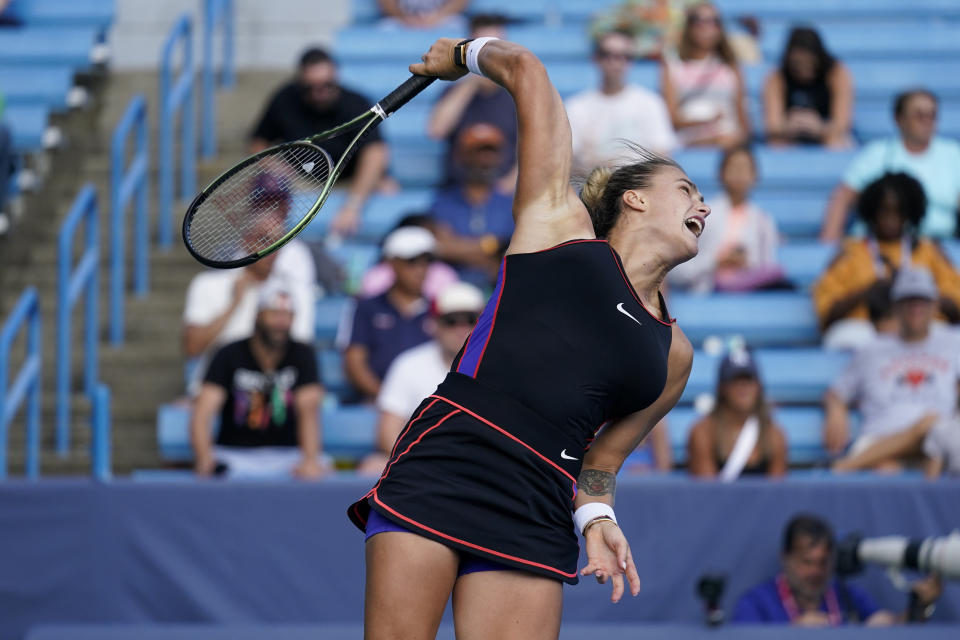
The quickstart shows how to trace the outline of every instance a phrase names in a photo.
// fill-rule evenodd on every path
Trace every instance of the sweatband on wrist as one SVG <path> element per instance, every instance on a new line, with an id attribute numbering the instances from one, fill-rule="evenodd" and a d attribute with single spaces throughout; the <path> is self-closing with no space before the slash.
<path id="1" fill-rule="evenodd" d="M 486 43 L 492 40 L 497 40 L 500 38 L 492 37 L 481 37 L 473 40 L 467 45 L 466 56 L 466 65 L 470 72 L 482 76 L 484 75 L 479 66 L 478 61 L 478 57 L 481 50 Z"/>
<path id="2" fill-rule="evenodd" d="M 582 535 L 587 525 L 593 520 L 600 517 L 605 517 L 617 523 L 614 511 L 611 506 L 601 502 L 591 502 L 583 505 L 575 510 L 574 515 L 574 520 L 576 528 Z"/>

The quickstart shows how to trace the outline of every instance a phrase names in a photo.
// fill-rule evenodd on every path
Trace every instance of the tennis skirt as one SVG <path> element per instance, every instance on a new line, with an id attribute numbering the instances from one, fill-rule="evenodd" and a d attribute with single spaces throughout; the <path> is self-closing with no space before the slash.
<path id="1" fill-rule="evenodd" d="M 561 431 L 511 397 L 492 390 L 462 374 L 451 372 L 433 395 L 422 402 L 395 443 L 390 460 L 375 487 L 347 509 L 351 521 L 364 532 L 371 508 L 404 528 L 457 549 L 509 566 L 576 585 L 579 544 L 571 516 L 585 443 Z"/>

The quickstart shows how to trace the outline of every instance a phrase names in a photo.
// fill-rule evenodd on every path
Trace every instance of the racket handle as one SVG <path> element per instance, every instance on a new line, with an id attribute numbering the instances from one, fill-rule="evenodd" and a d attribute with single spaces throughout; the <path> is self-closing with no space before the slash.
<path id="1" fill-rule="evenodd" d="M 437 79 L 434 77 L 417 75 L 413 75 L 384 98 L 377 103 L 388 117 Z"/>

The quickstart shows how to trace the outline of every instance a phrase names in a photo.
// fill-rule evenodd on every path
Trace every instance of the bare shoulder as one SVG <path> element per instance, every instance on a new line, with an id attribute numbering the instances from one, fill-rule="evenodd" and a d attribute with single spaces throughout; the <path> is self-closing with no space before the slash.
<path id="1" fill-rule="evenodd" d="M 672 338 L 670 350 L 668 358 L 669 374 L 671 377 L 681 375 L 685 381 L 692 367 L 693 355 L 694 352 L 692 344 L 678 324 L 674 323 L 672 327 Z"/>

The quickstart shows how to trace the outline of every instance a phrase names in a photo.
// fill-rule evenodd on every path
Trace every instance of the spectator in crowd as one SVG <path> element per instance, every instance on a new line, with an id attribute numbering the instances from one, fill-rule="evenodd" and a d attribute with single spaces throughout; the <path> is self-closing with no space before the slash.
<path id="1" fill-rule="evenodd" d="M 384 240 L 383 253 L 395 273 L 395 282 L 384 294 L 358 301 L 352 317 L 345 317 L 336 341 L 344 350 L 344 375 L 363 400 L 374 400 L 379 393 L 382 381 L 391 363 L 403 351 L 428 341 L 430 337 L 427 330 L 429 303 L 424 297 L 423 286 L 429 266 L 434 259 L 436 244 L 432 234 L 422 227 L 406 227 L 395 230 Z"/>
<path id="2" fill-rule="evenodd" d="M 906 268 L 899 271 L 892 287 L 892 297 L 899 323 L 899 334 L 874 341 L 857 352 L 843 373 L 831 386 L 825 396 L 824 442 L 828 451 L 836 455 L 844 451 L 850 439 L 848 406 L 855 405 L 861 416 L 860 433 L 845 456 L 834 464 L 835 471 L 871 470 L 899 471 L 907 464 L 920 459 L 924 441 L 931 430 L 943 423 L 946 428 L 953 429 L 958 399 L 957 385 L 960 380 L 960 336 L 953 332 L 937 329 L 932 325 L 938 294 L 933 278 L 928 271 L 918 268 Z"/>
<path id="3" fill-rule="evenodd" d="M 292 474 L 304 478 L 317 478 L 325 472 L 325 464 L 321 457 L 318 416 L 323 390 L 319 380 L 314 352 L 310 346 L 291 339 L 290 332 L 297 309 L 292 291 L 275 280 L 258 293 L 256 321 L 252 336 L 226 345 L 216 353 L 206 374 L 191 418 L 191 441 L 194 451 L 196 472 L 200 475 L 223 474 L 238 476 Z M 219 414 L 220 427 L 213 445 L 210 431 L 214 417 Z"/>
<path id="4" fill-rule="evenodd" d="M 654 472 L 666 473 L 673 469 L 673 454 L 670 440 L 668 419 L 664 418 L 654 427 L 643 441 L 625 460 L 622 467 L 622 471 L 628 474 L 638 474 Z"/>
<path id="5" fill-rule="evenodd" d="M 506 90 L 487 78 L 474 74 L 468 74 L 461 79 L 447 87 L 432 109 L 427 127 L 428 135 L 433 139 L 447 141 L 447 148 L 444 165 L 449 170 L 444 182 L 448 184 L 459 182 L 460 178 L 454 169 L 455 144 L 464 129 L 476 123 L 488 123 L 499 129 L 505 138 L 504 151 L 497 172 L 497 189 L 504 193 L 513 193 L 516 177 L 517 120 L 514 103 Z M 497 14 L 477 14 L 470 18 L 470 38 L 487 37 L 506 38 L 507 17 Z"/>
<path id="6" fill-rule="evenodd" d="M 750 201 L 749 195 L 757 180 L 756 160 L 748 147 L 738 146 L 723 153 L 719 171 L 723 194 L 711 200 L 711 213 L 709 222 L 700 237 L 698 255 L 672 270 L 669 282 L 679 288 L 704 293 L 715 290 L 741 291 L 790 286 L 777 262 L 779 235 L 774 219 Z"/>
<path id="7" fill-rule="evenodd" d="M 834 260 L 813 287 L 813 300 L 823 333 L 823 345 L 829 349 L 852 349 L 872 341 L 875 331 L 868 321 L 867 298 L 874 284 L 891 281 L 896 270 L 905 265 L 927 268 L 933 275 L 939 292 L 939 318 L 954 323 L 960 321 L 960 275 L 935 243 L 927 239 L 917 239 L 916 234 L 927 207 L 926 195 L 919 182 L 905 173 L 885 174 L 864 189 L 858 200 L 858 211 L 867 229 L 867 237 L 847 240 Z"/>
<path id="8" fill-rule="evenodd" d="M 272 96 L 252 133 L 250 152 L 257 152 L 271 145 L 303 138 L 339 125 L 370 108 L 371 102 L 363 96 L 340 85 L 336 60 L 325 50 L 313 47 L 302 54 L 295 79 L 282 87 Z M 333 220 L 331 228 L 336 233 L 351 233 L 357 229 L 362 208 L 370 195 L 378 186 L 388 165 L 388 149 L 377 128 L 368 132 L 354 157 L 345 166 L 338 185 L 346 185 L 347 198 Z M 336 160 L 342 155 L 351 140 L 350 136 L 338 136 L 324 141 L 324 149 Z"/>
<path id="9" fill-rule="evenodd" d="M 455 266 L 461 278 L 481 287 L 489 287 L 495 278 L 503 251 L 513 232 L 512 197 L 496 191 L 497 168 L 505 151 L 506 139 L 495 126 L 485 123 L 476 123 L 463 129 L 456 140 L 454 161 L 463 179 L 461 183 L 445 187 L 438 192 L 431 208 L 437 242 L 437 256 Z"/>
<path id="10" fill-rule="evenodd" d="M 770 74 L 765 85 L 763 98 L 767 141 L 774 144 L 819 144 L 834 148 L 850 147 L 853 100 L 853 78 L 846 66 L 827 51 L 817 31 L 808 27 L 796 27 L 791 30 L 780 67 Z"/>
<path id="11" fill-rule="evenodd" d="M 715 403 L 712 410 L 692 427 L 688 442 L 688 464 L 693 475 L 703 477 L 716 477 L 724 481 L 731 481 L 742 475 L 782 476 L 787 472 L 788 461 L 786 437 L 774 421 L 764 396 L 763 386 L 756 362 L 748 349 L 739 348 L 729 352 L 720 363 Z"/>
<path id="12" fill-rule="evenodd" d="M 880 609 L 871 596 L 863 590 L 834 577 L 836 542 L 829 524 L 816 515 L 799 514 L 789 521 L 784 531 L 781 555 L 781 571 L 774 577 L 747 591 L 736 603 L 731 620 L 735 624 L 770 624 L 817 627 L 857 624 L 874 627 L 885 626 L 914 620 L 907 610 L 898 617 L 888 611 Z M 930 576 L 915 583 L 912 588 L 921 610 L 926 610 L 941 596 L 942 584 L 938 577 Z"/>
<path id="13" fill-rule="evenodd" d="M 688 146 L 712 146 L 731 147 L 744 143 L 749 138 L 751 129 L 747 108 L 744 81 L 737 60 L 724 32 L 722 21 L 715 7 L 709 3 L 699 3 L 690 8 L 676 54 L 666 54 L 661 76 L 662 90 L 673 125 L 681 142 Z"/>
<path id="14" fill-rule="evenodd" d="M 821 232 L 821 240 L 828 242 L 838 241 L 845 232 L 849 211 L 865 187 L 886 173 L 904 172 L 916 178 L 922 185 L 927 197 L 926 212 L 920 231 L 923 235 L 944 238 L 953 236 L 957 229 L 957 211 L 960 204 L 960 144 L 956 141 L 936 136 L 938 100 L 934 94 L 924 89 L 914 89 L 898 94 L 894 104 L 894 115 L 900 134 L 896 137 L 873 141 L 857 154 L 830 198 Z"/>
<path id="15" fill-rule="evenodd" d="M 892 282 L 888 280 L 880 280 L 870 287 L 866 295 L 866 303 L 869 321 L 872 328 L 874 337 L 895 335 L 899 330 L 899 324 L 891 297 Z"/>
<path id="16" fill-rule="evenodd" d="M 600 72 L 600 87 L 575 94 L 567 102 L 566 108 L 572 132 L 576 173 L 585 175 L 596 166 L 616 164 L 622 157 L 625 150 L 622 143 L 624 139 L 659 153 L 668 154 L 678 146 L 665 103 L 659 95 L 640 86 L 627 83 L 629 70 L 634 56 L 634 39 L 629 32 L 613 30 L 596 37 L 593 49 L 593 61 Z"/>
<path id="17" fill-rule="evenodd" d="M 5 27 L 16 27 L 22 25 L 22 19 L 19 13 L 19 7 L 15 6 L 10 0 L 0 0 L 0 28 Z"/>
<path id="18" fill-rule="evenodd" d="M 380 25 L 389 28 L 401 27 L 415 29 L 443 29 L 459 32 L 465 27 L 465 20 L 462 14 L 470 0 L 376 0 L 380 10 L 384 17 Z"/>
<path id="19" fill-rule="evenodd" d="M 431 311 L 431 324 L 433 339 L 401 353 L 393 362 L 388 369 L 376 401 L 379 412 L 376 443 L 377 451 L 367 456 L 357 468 L 360 473 L 379 475 L 387 462 L 392 448 L 403 427 L 424 399 L 431 395 L 450 369 L 452 363 L 476 324 L 485 303 L 484 297 L 480 290 L 468 283 L 458 282 L 447 286 L 434 301 Z"/>
<path id="20" fill-rule="evenodd" d="M 367 270 L 362 276 L 359 294 L 361 298 L 374 297 L 382 294 L 392 287 L 396 280 L 396 273 L 387 259 L 383 258 Z M 424 297 L 430 300 L 435 299 L 439 293 L 449 285 L 459 280 L 457 273 L 451 266 L 440 260 L 434 260 L 429 265 L 423 286 Z M 405 227 L 420 227 L 434 233 L 435 223 L 429 213 L 416 213 L 406 215 L 398 221 L 393 230 Z"/>

